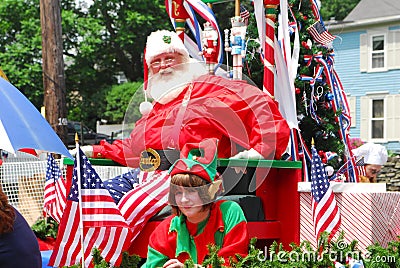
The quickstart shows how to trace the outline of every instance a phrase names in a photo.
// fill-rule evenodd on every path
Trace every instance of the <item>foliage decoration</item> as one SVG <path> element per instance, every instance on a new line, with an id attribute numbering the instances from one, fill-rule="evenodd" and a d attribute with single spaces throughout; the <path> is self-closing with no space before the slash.
<path id="1" fill-rule="evenodd" d="M 275 241 L 267 248 L 261 249 L 256 247 L 257 238 L 252 238 L 249 245 L 249 252 L 246 257 L 236 256 L 236 260 L 230 259 L 230 267 L 235 268 L 319 268 L 335 267 L 337 263 L 344 265 L 340 267 L 350 268 L 352 266 L 348 262 L 349 258 L 358 261 L 362 261 L 365 268 L 395 268 L 400 267 L 400 235 L 396 241 L 389 242 L 387 248 L 376 243 L 367 247 L 367 253 L 363 254 L 357 247 L 358 241 L 354 240 L 349 243 L 344 242 L 345 235 L 342 231 L 336 238 L 329 241 L 329 233 L 323 232 L 319 239 L 317 248 L 313 248 L 310 241 L 304 241 L 299 244 L 291 243 L 291 250 L 286 250 L 281 243 Z M 223 259 L 217 256 L 219 248 L 210 244 L 208 247 L 209 253 L 201 267 L 218 268 L 223 267 Z M 124 251 L 122 262 L 120 268 L 139 268 L 143 261 L 138 255 L 130 255 Z M 95 268 L 109 268 L 111 265 L 103 260 L 98 249 L 94 249 L 92 254 L 94 255 L 93 262 Z M 185 268 L 198 268 L 199 266 L 190 259 L 184 263 Z M 69 268 L 79 268 L 81 265 L 76 265 Z"/>
<path id="2" fill-rule="evenodd" d="M 42 218 L 36 221 L 31 227 L 36 236 L 37 237 L 43 240 L 44 240 L 48 237 L 56 238 L 58 229 L 58 224 L 55 220 L 50 217 L 46 218 Z"/>

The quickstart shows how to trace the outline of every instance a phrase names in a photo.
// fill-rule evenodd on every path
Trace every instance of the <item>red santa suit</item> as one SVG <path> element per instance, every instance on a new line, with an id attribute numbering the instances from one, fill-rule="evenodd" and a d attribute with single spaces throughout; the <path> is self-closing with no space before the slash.
<path id="1" fill-rule="evenodd" d="M 218 158 L 227 158 L 237 153 L 234 143 L 246 149 L 254 148 L 258 152 L 266 159 L 279 159 L 287 147 L 290 131 L 285 119 L 281 115 L 276 104 L 272 99 L 257 88 L 250 85 L 243 81 L 231 81 L 218 76 L 204 75 L 194 81 L 189 103 L 185 109 L 182 124 L 175 126 L 177 115 L 182 106 L 182 101 L 187 91 L 189 86 L 176 98 L 165 104 L 155 103 L 151 112 L 137 122 L 129 138 L 122 141 L 117 141 L 112 144 L 103 141 L 100 146 L 93 146 L 93 155 L 111 159 L 123 165 L 138 166 L 138 158 L 141 152 L 148 148 L 159 150 L 171 148 L 180 150 L 185 143 L 196 143 L 208 138 L 217 138 L 220 142 L 218 148 Z M 174 140 L 173 135 L 179 131 L 178 140 Z"/>

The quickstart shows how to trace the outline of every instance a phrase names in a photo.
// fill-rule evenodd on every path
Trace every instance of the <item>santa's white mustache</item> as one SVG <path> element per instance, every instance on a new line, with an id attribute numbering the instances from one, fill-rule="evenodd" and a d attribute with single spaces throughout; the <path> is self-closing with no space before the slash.
<path id="1" fill-rule="evenodd" d="M 160 75 L 173 73 L 173 71 L 174 71 L 172 67 L 167 67 L 169 68 L 161 69 L 160 69 L 158 73 L 160 74 Z"/>

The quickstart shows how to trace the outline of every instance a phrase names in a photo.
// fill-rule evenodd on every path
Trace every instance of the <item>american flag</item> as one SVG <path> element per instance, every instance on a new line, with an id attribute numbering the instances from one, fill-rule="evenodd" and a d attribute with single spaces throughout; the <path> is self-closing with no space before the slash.
<path id="1" fill-rule="evenodd" d="M 60 223 L 61 219 L 66 203 L 66 183 L 64 179 L 61 171 L 53 156 L 49 154 L 47 161 L 46 179 L 44 193 L 44 205 L 43 210 L 46 214 L 50 216 L 56 221 Z"/>
<path id="2" fill-rule="evenodd" d="M 250 17 L 250 12 L 242 5 L 240 5 L 240 16 L 243 20 L 246 26 L 247 24 L 248 26 L 248 22 Z"/>
<path id="3" fill-rule="evenodd" d="M 340 211 L 337 205 L 335 197 L 330 185 L 330 183 L 326 175 L 324 167 L 315 147 L 312 144 L 312 153 L 311 176 L 312 207 L 314 230 L 318 241 L 320 235 L 324 230 L 330 233 L 329 239 L 333 237 L 339 228 L 341 223 Z"/>
<path id="4" fill-rule="evenodd" d="M 108 190 L 113 198 L 116 204 L 118 204 L 123 196 L 128 192 L 138 186 L 140 169 L 136 167 L 136 169 L 131 170 L 114 178 L 108 180 L 104 182 L 104 185 Z"/>
<path id="5" fill-rule="evenodd" d="M 363 157 L 356 162 L 356 167 L 358 174 L 358 175 L 362 176 L 366 176 L 366 171 L 365 166 L 364 159 Z"/>
<path id="6" fill-rule="evenodd" d="M 343 176 L 347 173 L 351 173 L 353 170 L 353 166 L 352 163 L 351 165 L 352 159 L 355 164 L 355 167 L 354 165 L 357 174 L 362 176 L 366 176 L 366 172 L 363 158 L 359 160 L 356 161 L 355 157 L 353 155 L 353 157 L 344 163 L 330 179 L 332 182 L 332 180 L 336 181 L 338 180 L 340 181 Z"/>
<path id="7" fill-rule="evenodd" d="M 307 30 L 314 40 L 321 44 L 325 46 L 330 43 L 335 39 L 335 37 L 331 35 L 321 23 L 320 21 L 317 21 L 309 27 L 308 26 Z"/>
<path id="8" fill-rule="evenodd" d="M 117 208 L 116 204 L 108 191 L 104 186 L 102 181 L 80 148 L 79 148 L 75 162 L 71 188 L 70 192 L 67 198 L 66 208 L 60 223 L 55 247 L 49 261 L 49 266 L 70 266 L 80 263 L 82 259 L 82 252 L 84 252 L 84 258 L 85 267 L 93 267 L 92 260 L 92 250 L 95 248 L 99 249 L 104 260 L 110 263 L 114 266 L 119 266 L 123 251 L 127 250 L 130 243 L 131 234 L 127 224 Z"/>
<path id="9" fill-rule="evenodd" d="M 128 224 L 132 233 L 132 241 L 137 237 L 147 222 L 163 208 L 167 205 L 170 183 L 170 177 L 167 170 L 161 171 L 156 170 L 151 172 L 145 172 L 141 171 L 138 175 L 140 184 L 123 196 L 118 204 L 118 208 Z"/>
<path id="10" fill-rule="evenodd" d="M 312 11 L 314 15 L 317 20 L 321 20 L 321 14 L 320 16 L 319 6 L 317 2 L 317 0 L 310 0 Z"/>

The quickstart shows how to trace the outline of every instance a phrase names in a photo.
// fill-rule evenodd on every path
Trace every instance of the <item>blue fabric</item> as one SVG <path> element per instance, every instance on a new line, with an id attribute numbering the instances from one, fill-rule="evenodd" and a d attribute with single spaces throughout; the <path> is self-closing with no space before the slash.
<path id="1" fill-rule="evenodd" d="M 41 251 L 42 263 L 42 268 L 45 268 L 52 267 L 47 265 L 49 261 L 51 255 L 53 251 L 54 250 L 47 250 L 45 251 Z"/>
<path id="2" fill-rule="evenodd" d="M 66 147 L 47 121 L 32 103 L 14 86 L 9 82 L 4 79 L 0 79 L 0 118 L 2 123 L 7 130 L 5 139 L 11 140 L 12 147 L 15 151 L 22 148 L 28 148 L 37 149 L 50 152 L 59 153 L 71 159 L 74 159 Z M 1 148 L 5 150 L 9 148 Z"/>
<path id="3" fill-rule="evenodd" d="M 117 205 L 121 199 L 127 192 L 131 190 L 137 185 L 139 181 L 138 176 L 140 172 L 140 168 L 136 168 L 126 173 L 120 175 L 112 179 L 105 181 L 104 184 L 105 188 L 109 191 L 114 200 Z"/>
<path id="4" fill-rule="evenodd" d="M 15 209 L 16 216 L 12 232 L 0 235 L 0 267 L 4 267 L 23 268 L 42 268 L 42 260 L 38 242 L 36 237 L 34 233 L 26 221 L 20 213 Z"/>

